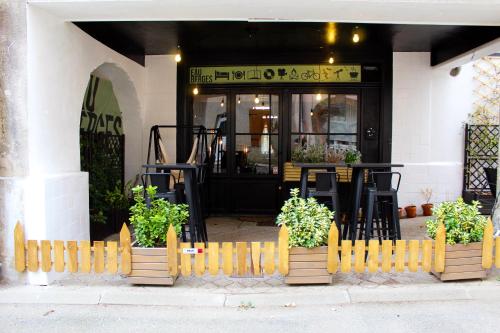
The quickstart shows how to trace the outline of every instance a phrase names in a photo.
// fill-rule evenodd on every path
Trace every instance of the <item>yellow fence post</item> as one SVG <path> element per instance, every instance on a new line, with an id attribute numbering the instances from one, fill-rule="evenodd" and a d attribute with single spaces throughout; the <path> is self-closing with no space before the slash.
<path id="1" fill-rule="evenodd" d="M 75 241 L 67 241 L 68 262 L 68 271 L 72 273 L 74 273 L 78 271 L 78 251 L 77 242 Z"/>
<path id="2" fill-rule="evenodd" d="M 118 245 L 116 241 L 108 241 L 106 245 L 107 265 L 107 269 L 108 273 L 114 274 L 116 273 L 118 269 L 117 254 Z"/>
<path id="3" fill-rule="evenodd" d="M 94 272 L 97 273 L 103 273 L 105 268 L 104 261 L 104 241 L 95 241 L 93 242 L 94 248 Z"/>
<path id="4" fill-rule="evenodd" d="M 430 272 L 432 267 L 432 240 L 423 240 L 422 243 L 422 271 L 426 272 Z"/>
<path id="5" fill-rule="evenodd" d="M 338 268 L 338 263 L 339 259 L 338 254 L 338 236 L 339 232 L 335 222 L 333 222 L 330 227 L 328 239 L 328 261 L 327 268 L 329 273 L 333 274 L 337 272 Z"/>
<path id="6" fill-rule="evenodd" d="M 219 243 L 215 242 L 212 242 L 208 243 L 208 257 L 209 269 L 209 273 L 213 276 L 217 275 L 219 271 Z"/>
<path id="7" fill-rule="evenodd" d="M 222 257 L 223 261 L 222 265 L 223 269 L 223 273 L 228 276 L 232 275 L 233 273 L 233 243 L 231 242 L 223 242 L 222 245 Z"/>
<path id="8" fill-rule="evenodd" d="M 352 241 L 350 240 L 342 240 L 341 245 L 341 272 L 343 273 L 347 273 L 351 271 L 352 251 Z"/>
<path id="9" fill-rule="evenodd" d="M 374 273 L 378 271 L 379 261 L 379 241 L 377 240 L 369 240 L 368 251 L 368 270 L 370 273 Z"/>
<path id="10" fill-rule="evenodd" d="M 130 232 L 126 224 L 124 223 L 121 229 L 120 234 L 121 261 L 121 269 L 122 273 L 128 275 L 131 271 L 131 241 Z"/>
<path id="11" fill-rule="evenodd" d="M 246 275 L 247 271 L 247 261 L 246 263 L 247 255 L 247 243 L 245 242 L 236 242 L 236 259 L 237 257 L 236 266 L 237 276 L 242 276 Z"/>
<path id="12" fill-rule="evenodd" d="M 490 269 L 492 265 L 493 261 L 492 255 L 493 251 L 493 225 L 491 219 L 489 217 L 486 225 L 484 229 L 483 237 L 482 260 L 482 267 L 485 269 Z"/>
<path id="13" fill-rule="evenodd" d="M 17 222 L 14 230 L 15 256 L 15 268 L 18 272 L 22 272 L 25 271 L 26 267 L 25 256 L 25 248 L 24 231 L 22 226 L 20 222 Z"/>
<path id="14" fill-rule="evenodd" d="M 354 271 L 357 273 L 363 273 L 365 270 L 365 256 L 366 252 L 365 245 L 365 240 L 357 240 L 355 241 L 354 254 Z"/>
<path id="15" fill-rule="evenodd" d="M 166 238 L 167 248 L 168 268 L 171 276 L 178 276 L 178 257 L 177 240 L 177 236 L 173 225 L 170 225 L 168 229 Z"/>
<path id="16" fill-rule="evenodd" d="M 435 271 L 440 273 L 444 272 L 445 266 L 445 258 L 446 236 L 446 230 L 444 224 L 440 223 L 438 227 L 436 232 L 435 245 L 435 250 L 434 259 Z"/>
<path id="17" fill-rule="evenodd" d="M 252 274 L 256 276 L 260 276 L 261 274 L 261 243 L 259 242 L 251 242 L 251 270 Z"/>
<path id="18" fill-rule="evenodd" d="M 90 273 L 91 271 L 91 244 L 89 240 L 84 240 L 86 241 L 80 241 L 80 255 L 81 259 L 80 270 L 83 273 Z"/>
<path id="19" fill-rule="evenodd" d="M 395 259 L 395 271 L 398 272 L 404 272 L 405 268 L 405 264 L 406 246 L 406 240 L 396 240 Z"/>
<path id="20" fill-rule="evenodd" d="M 205 259 L 205 243 L 199 242 L 198 242 L 194 244 L 194 247 L 201 250 L 200 253 L 195 254 L 194 257 L 195 261 L 194 262 L 195 266 L 194 267 L 195 274 L 198 276 L 202 276 L 204 273 L 206 268 Z"/>
<path id="21" fill-rule="evenodd" d="M 64 272 L 65 266 L 64 249 L 64 241 L 60 240 L 55 240 L 54 243 L 54 263 L 55 271 L 58 272 Z"/>
<path id="22" fill-rule="evenodd" d="M 495 264 L 496 268 L 500 268 L 500 237 L 496 237 L 495 242 Z"/>
<path id="23" fill-rule="evenodd" d="M 383 240 L 382 243 L 382 262 L 381 266 L 382 272 L 387 273 L 391 271 L 392 267 L 392 240 Z"/>
<path id="24" fill-rule="evenodd" d="M 275 270 L 275 243 L 273 242 L 265 242 L 264 245 L 264 272 L 269 275 L 273 274 Z"/>
<path id="25" fill-rule="evenodd" d="M 283 275 L 287 275 L 289 270 L 289 255 L 288 240 L 289 234 L 288 236 L 288 231 L 285 225 L 282 225 L 279 232 L 279 245 L 278 243 L 279 251 L 279 272 Z"/>
<path id="26" fill-rule="evenodd" d="M 49 240 L 42 240 L 41 243 L 41 248 L 42 256 L 41 263 L 42 271 L 44 272 L 48 272 L 51 270 L 52 266 L 51 250 L 52 248 L 51 244 Z"/>
<path id="27" fill-rule="evenodd" d="M 28 271 L 33 272 L 39 271 L 38 270 L 38 242 L 35 240 L 28 240 L 27 243 L 27 253 L 28 255 L 27 260 L 28 258 L 27 263 Z"/>

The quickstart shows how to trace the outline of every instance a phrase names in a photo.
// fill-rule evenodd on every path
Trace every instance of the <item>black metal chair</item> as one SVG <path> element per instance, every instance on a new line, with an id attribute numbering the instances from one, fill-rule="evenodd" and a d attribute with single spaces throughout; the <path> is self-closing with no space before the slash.
<path id="1" fill-rule="evenodd" d="M 338 176 L 337 172 L 315 172 L 316 180 L 315 188 L 308 188 L 308 197 L 323 198 L 329 198 L 328 202 L 334 212 L 335 222 L 339 231 L 339 234 L 341 234 L 341 224 L 339 211 L 340 207 L 339 203 L 338 188 L 337 184 L 338 180 Z"/>
<path id="2" fill-rule="evenodd" d="M 377 231 L 377 235 L 380 242 L 383 239 L 390 239 L 394 241 L 401 238 L 400 222 L 399 219 L 397 194 L 400 186 L 401 176 L 400 172 L 384 171 L 370 171 L 370 183 L 366 191 L 365 222 L 361 227 L 361 231 L 359 235 L 360 240 L 363 235 L 367 242 L 373 235 L 373 227 L 375 224 Z M 394 188 L 393 181 L 396 180 Z"/>

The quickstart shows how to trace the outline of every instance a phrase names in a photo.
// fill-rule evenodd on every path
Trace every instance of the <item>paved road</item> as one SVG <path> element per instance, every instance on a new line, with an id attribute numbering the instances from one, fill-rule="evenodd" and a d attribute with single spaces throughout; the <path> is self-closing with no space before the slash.
<path id="1" fill-rule="evenodd" d="M 266 307 L 241 306 L 237 307 L 202 307 L 178 308 L 163 306 L 113 305 L 61 305 L 39 304 L 0 304 L 0 332 L 93 332 L 229 332 L 233 333 L 248 332 L 302 332 L 437 332 L 441 333 L 448 332 L 500 332 L 500 301 L 487 301 L 469 300 L 467 301 L 455 301 L 396 303 L 363 303 L 332 306 L 304 306 L 286 307 L 282 306 Z"/>

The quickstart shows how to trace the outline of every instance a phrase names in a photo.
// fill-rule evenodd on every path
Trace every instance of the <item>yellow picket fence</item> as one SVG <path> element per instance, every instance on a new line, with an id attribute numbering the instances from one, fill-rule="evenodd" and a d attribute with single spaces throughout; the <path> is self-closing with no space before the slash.
<path id="1" fill-rule="evenodd" d="M 274 242 L 225 242 L 221 244 L 216 242 L 202 243 L 195 243 L 192 249 L 190 243 L 179 242 L 173 228 L 168 230 L 165 252 L 167 259 L 165 263 L 172 276 L 182 275 L 189 276 L 193 273 L 198 276 L 208 273 L 214 275 L 222 273 L 229 276 L 256 276 L 275 274 L 276 270 L 283 275 L 287 275 L 289 270 L 288 232 L 286 227 L 281 227 L 277 246 Z M 364 240 L 349 241 L 345 239 L 338 243 L 339 232 L 333 223 L 328 238 L 327 268 L 329 273 L 348 273 L 353 271 L 357 273 L 396 272 L 405 272 L 430 271 L 443 272 L 445 267 L 446 235 L 444 226 L 440 224 L 435 240 L 398 240 L 394 243 L 390 240 L 370 240 L 367 245 Z M 69 241 L 29 240 L 25 243 L 23 227 L 19 222 L 14 230 L 15 246 L 15 269 L 20 272 L 27 270 L 31 272 L 42 271 L 94 273 L 116 273 L 120 272 L 127 275 L 131 273 L 133 259 L 130 233 L 125 224 L 120 233 L 120 241 L 94 241 Z M 500 238 L 493 239 L 493 224 L 489 221 L 484 231 L 482 254 L 482 268 L 489 269 L 494 264 L 500 268 Z M 276 266 L 276 254 L 278 254 L 278 263 Z"/>

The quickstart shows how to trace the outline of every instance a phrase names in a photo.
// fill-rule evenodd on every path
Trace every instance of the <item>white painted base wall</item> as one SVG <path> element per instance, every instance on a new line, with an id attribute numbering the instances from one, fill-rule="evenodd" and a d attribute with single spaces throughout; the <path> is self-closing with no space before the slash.
<path id="1" fill-rule="evenodd" d="M 399 205 L 403 207 L 409 204 L 421 205 L 425 201 L 421 191 L 430 187 L 433 191 L 431 202 L 437 203 L 447 200 L 454 200 L 461 195 L 463 171 L 463 148 L 464 132 L 463 125 L 472 109 L 472 64 L 464 65 L 458 77 L 449 76 L 450 68 L 431 68 L 430 63 L 430 52 L 416 53 L 393 53 L 393 114 L 392 161 L 406 165 L 401 169 L 402 177 L 399 195 Z"/>

